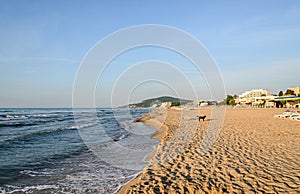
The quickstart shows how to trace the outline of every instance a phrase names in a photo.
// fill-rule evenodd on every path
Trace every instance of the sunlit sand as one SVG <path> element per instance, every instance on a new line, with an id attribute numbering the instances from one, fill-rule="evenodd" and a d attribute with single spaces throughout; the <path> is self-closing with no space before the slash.
<path id="1" fill-rule="evenodd" d="M 160 111 L 153 113 L 149 116 L 142 119 L 145 123 L 154 127 L 161 126 L 157 133 L 154 137 L 161 140 L 161 144 L 158 146 L 157 151 L 150 156 L 150 164 L 137 178 L 121 188 L 120 193 L 222 193 L 226 192 L 243 193 L 269 192 L 286 193 L 300 193 L 300 122 L 288 119 L 274 118 L 275 114 L 283 113 L 284 109 L 236 109 L 230 108 L 226 110 L 226 115 L 223 127 L 217 140 L 209 150 L 203 154 L 201 147 L 204 134 L 210 122 L 214 122 L 214 118 L 210 118 L 210 109 L 201 109 L 201 114 L 206 114 L 208 117 L 206 121 L 198 121 L 199 110 L 180 111 L 176 110 Z M 196 133 L 183 146 L 178 142 L 180 138 L 173 138 L 181 134 L 180 131 L 192 126 L 196 126 Z M 169 154 L 176 149 L 175 154 Z"/>

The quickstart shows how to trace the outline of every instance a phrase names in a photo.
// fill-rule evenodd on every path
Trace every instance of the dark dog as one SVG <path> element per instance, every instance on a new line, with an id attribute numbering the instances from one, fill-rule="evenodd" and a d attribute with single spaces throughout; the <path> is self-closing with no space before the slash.
<path id="1" fill-rule="evenodd" d="M 201 119 L 204 121 L 206 117 L 206 115 L 202 116 L 196 116 L 199 118 L 199 122 Z"/>

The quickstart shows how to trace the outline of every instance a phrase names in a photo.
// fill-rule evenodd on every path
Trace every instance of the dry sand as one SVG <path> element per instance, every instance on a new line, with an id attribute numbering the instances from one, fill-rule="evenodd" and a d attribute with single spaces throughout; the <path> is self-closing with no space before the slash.
<path id="1" fill-rule="evenodd" d="M 155 112 L 141 120 L 147 124 L 160 129 L 154 137 L 161 140 L 156 152 L 152 154 L 149 159 L 151 164 L 134 180 L 121 188 L 119 193 L 300 193 L 300 122 L 287 119 L 273 118 L 274 114 L 282 113 L 285 109 L 227 109 L 223 128 L 217 136 L 213 136 L 211 141 L 216 140 L 210 149 L 206 152 L 202 149 L 206 144 L 204 138 L 209 125 L 213 126 L 220 118 L 211 118 L 211 109 L 201 109 L 201 114 L 206 114 L 208 117 L 205 122 L 199 122 L 196 117 L 199 113 L 199 110 L 180 111 L 172 110 Z"/>

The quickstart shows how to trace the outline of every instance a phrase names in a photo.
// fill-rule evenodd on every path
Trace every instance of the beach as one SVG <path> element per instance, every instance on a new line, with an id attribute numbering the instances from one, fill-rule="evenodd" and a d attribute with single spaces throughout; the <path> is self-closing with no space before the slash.
<path id="1" fill-rule="evenodd" d="M 211 128 L 222 119 L 219 114 L 212 115 L 212 109 L 203 107 L 199 110 L 158 110 L 145 116 L 140 121 L 159 130 L 153 137 L 161 141 L 155 152 L 148 157 L 150 165 L 145 168 L 141 174 L 121 188 L 117 193 L 263 193 L 300 193 L 300 122 L 288 119 L 274 118 L 274 114 L 281 114 L 285 109 L 227 108 L 222 129 L 217 129 L 213 135 L 207 137 L 207 129 Z M 205 121 L 198 121 L 199 114 L 208 116 Z"/>

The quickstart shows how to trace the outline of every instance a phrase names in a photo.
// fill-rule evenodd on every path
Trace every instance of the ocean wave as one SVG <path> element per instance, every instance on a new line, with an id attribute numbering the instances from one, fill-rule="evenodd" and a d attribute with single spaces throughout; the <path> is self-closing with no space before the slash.
<path id="1" fill-rule="evenodd" d="M 116 115 L 113 109 L 96 109 L 96 114 L 85 109 L 80 110 L 73 115 L 72 109 L 14 109 L 7 112 L 0 112 L 0 126 L 8 125 L 4 128 L 0 128 L 0 136 L 3 140 L 0 141 L 0 193 L 85 193 L 93 191 L 96 193 L 114 193 L 118 186 L 130 180 L 135 172 L 115 167 L 104 160 L 102 156 L 99 158 L 89 149 L 82 138 L 81 132 L 95 133 L 100 141 L 104 137 L 103 144 L 110 143 L 115 143 L 133 150 L 143 150 L 152 147 L 152 140 L 143 136 L 146 140 L 132 133 L 133 128 L 141 129 L 135 125 L 132 126 L 131 120 L 142 115 L 148 111 L 135 109 L 130 111 L 130 119 L 127 114 L 122 116 L 122 110 L 118 110 Z M 135 156 L 130 158 L 135 160 Z M 112 137 L 106 139 L 106 136 Z"/>
<path id="2" fill-rule="evenodd" d="M 123 134 L 118 137 L 113 139 L 113 141 L 118 141 L 122 140 L 126 138 L 128 138 L 129 134 Z"/>
<path id="3" fill-rule="evenodd" d="M 61 118 L 57 117 L 59 118 L 50 118 L 34 119 L 18 120 L 4 119 L 0 119 L 0 127 L 16 127 L 31 126 L 43 124 L 53 122 L 57 122 L 71 120 L 74 118 Z M 39 118 L 41 118 L 40 116 Z"/>
<path id="4" fill-rule="evenodd" d="M 18 121 L 16 122 L 12 122 L 8 121 L 0 123 L 0 127 L 18 127 L 33 126 L 47 123 L 51 122 L 60 121 L 58 120 L 36 120 L 34 121 L 26 121 L 22 122 Z"/>
<path id="5" fill-rule="evenodd" d="M 60 128 L 57 128 L 53 130 L 49 130 L 33 132 L 32 133 L 19 136 L 14 137 L 12 138 L 6 139 L 1 142 L 0 143 L 0 147 L 7 146 L 5 145 L 9 145 L 12 143 L 16 143 L 21 142 L 25 140 L 27 140 L 34 137 L 47 135 L 63 131 L 68 130 L 77 130 L 93 126 L 97 125 L 97 123 L 89 123 L 85 124 L 77 125 L 68 126 Z"/>
<path id="6" fill-rule="evenodd" d="M 31 122 L 33 123 L 29 122 L 31 123 L 19 122 L 6 122 L 4 123 L 0 123 L 0 127 L 17 127 L 30 126 L 37 125 L 40 123 L 35 123 Z"/>
<path id="7" fill-rule="evenodd" d="M 67 114 L 61 114 L 55 113 L 45 114 L 42 113 L 38 114 L 4 114 L 0 115 L 0 118 L 4 118 L 13 120 L 14 119 L 19 119 L 36 118 L 63 118 L 71 116 L 72 116 L 74 115 L 69 113 Z"/>
<path id="8" fill-rule="evenodd" d="M 94 126 L 98 124 L 97 122 L 93 122 L 93 123 L 82 124 L 80 125 L 76 125 L 65 127 L 65 129 L 78 129 L 76 130 L 81 129 L 89 127 Z"/>
<path id="9" fill-rule="evenodd" d="M 12 110 L 6 109 L 0 109 L 0 112 L 12 112 Z"/>
<path id="10" fill-rule="evenodd" d="M 6 188 L 0 188 L 0 191 L 7 194 L 14 193 L 33 193 L 37 191 L 41 191 L 51 189 L 58 189 L 59 187 L 55 185 L 42 185 L 30 186 L 20 187 L 16 186 L 6 185 Z"/>
<path id="11" fill-rule="evenodd" d="M 0 117 L 8 119 L 24 119 L 29 118 L 25 115 L 12 115 L 9 114 L 5 115 L 0 115 Z"/>
<path id="12" fill-rule="evenodd" d="M 23 170 L 19 172 L 22 174 L 27 175 L 31 177 L 44 176 L 50 176 L 54 173 L 49 171 L 47 172 L 40 171 L 28 170 Z"/>

